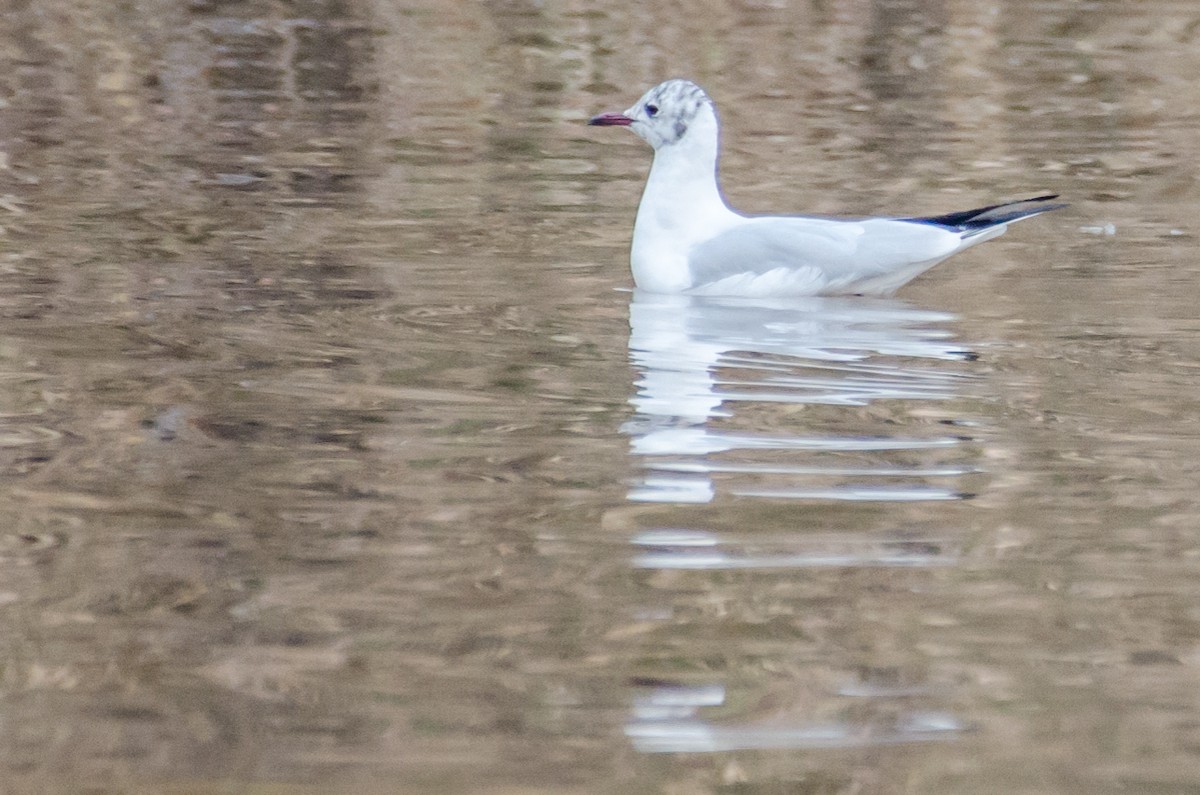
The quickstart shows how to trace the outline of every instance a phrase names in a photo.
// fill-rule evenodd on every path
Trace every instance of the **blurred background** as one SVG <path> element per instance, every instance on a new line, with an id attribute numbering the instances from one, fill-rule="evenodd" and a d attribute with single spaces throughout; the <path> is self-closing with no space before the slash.
<path id="1" fill-rule="evenodd" d="M 1196 250 L 1200 6 L 1183 0 L 704 0 L 694 3 L 377 0 L 10 0 L 0 18 L 0 592 L 0 779 L 6 792 L 916 793 L 1179 792 L 1200 787 L 1200 329 Z M 676 75 L 700 82 L 716 101 L 724 123 L 722 181 L 732 205 L 747 212 L 928 215 L 1054 191 L 1072 204 L 935 268 L 890 300 L 701 301 L 631 293 L 627 242 L 651 151 L 626 131 L 585 127 L 591 114 L 627 108 L 649 86 Z"/>

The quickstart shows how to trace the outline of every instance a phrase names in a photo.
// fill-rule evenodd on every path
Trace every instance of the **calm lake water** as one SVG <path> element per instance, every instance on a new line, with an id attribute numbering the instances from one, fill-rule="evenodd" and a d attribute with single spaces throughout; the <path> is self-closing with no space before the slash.
<path id="1" fill-rule="evenodd" d="M 0 21 L 0 510 L 0 779 L 6 792 L 325 793 L 1150 793 L 1200 790 L 1200 183 L 1200 7 L 1193 2 L 879 0 L 616 3 L 144 0 L 122 3 L 16 0 Z M 647 87 L 671 75 L 695 78 L 715 97 L 725 122 L 723 184 L 734 206 L 754 212 L 937 213 L 1053 191 L 1072 204 L 932 270 L 892 299 L 699 300 L 633 292 L 626 251 L 650 150 L 626 131 L 585 127 L 592 113 L 626 108 Z"/>

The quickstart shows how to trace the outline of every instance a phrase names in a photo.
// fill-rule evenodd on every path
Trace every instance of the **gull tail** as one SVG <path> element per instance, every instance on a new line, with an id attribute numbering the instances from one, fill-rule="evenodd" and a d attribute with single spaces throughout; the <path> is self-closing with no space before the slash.
<path id="1" fill-rule="evenodd" d="M 1052 200 L 1058 198 L 1058 194 L 1049 194 L 1013 202 L 1004 203 L 937 216 L 910 218 L 904 220 L 949 228 L 963 233 L 963 237 L 969 237 L 1006 224 L 1053 210 L 1066 207 L 1066 203 L 1052 203 Z"/>

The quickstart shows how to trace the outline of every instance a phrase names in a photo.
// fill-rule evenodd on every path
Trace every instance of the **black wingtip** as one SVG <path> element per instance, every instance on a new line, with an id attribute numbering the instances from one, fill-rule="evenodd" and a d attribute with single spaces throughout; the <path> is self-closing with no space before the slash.
<path id="1" fill-rule="evenodd" d="M 1064 203 L 1047 204 L 1053 200 L 1059 198 L 1059 194 L 1045 194 L 1039 196 L 1008 202 L 937 216 L 913 218 L 908 220 L 951 228 L 964 232 L 976 232 L 1068 206 Z"/>

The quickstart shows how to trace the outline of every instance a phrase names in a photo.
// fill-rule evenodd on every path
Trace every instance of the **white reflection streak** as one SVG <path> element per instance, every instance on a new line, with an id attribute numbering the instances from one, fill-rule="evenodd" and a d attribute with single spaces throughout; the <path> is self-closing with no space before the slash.
<path id="1" fill-rule="evenodd" d="M 728 570 L 857 567 L 924 567 L 953 565 L 958 562 L 957 554 L 942 551 L 945 542 L 931 538 L 902 538 L 884 541 L 838 537 L 833 539 L 763 539 L 752 544 L 744 541 L 729 541 L 714 533 L 690 530 L 657 530 L 640 533 L 631 542 L 642 551 L 633 558 L 634 568 L 672 570 Z"/>
<path id="2" fill-rule="evenodd" d="M 706 553 L 684 552 L 653 552 L 640 555 L 633 559 L 636 568 L 690 570 L 727 570 L 776 568 L 793 569 L 805 568 L 878 567 L 927 567 L 935 565 L 952 565 L 956 559 L 940 556 L 903 554 L 885 555 L 825 554 L 805 554 L 764 556 L 741 556 L 716 551 Z"/>
<path id="3" fill-rule="evenodd" d="M 731 473 L 766 474 L 823 475 L 892 477 L 952 477 L 980 472 L 980 468 L 964 466 L 931 468 L 889 468 L 885 467 L 871 468 L 786 466 L 746 464 L 725 464 L 700 461 L 651 461 L 644 465 L 646 469 L 684 473 Z"/>
<path id="4" fill-rule="evenodd" d="M 794 726 L 776 726 L 752 724 L 716 725 L 695 717 L 700 708 L 719 706 L 725 702 L 725 689 L 718 685 L 659 687 L 635 699 L 632 721 L 626 724 L 625 731 L 637 750 L 649 753 L 708 753 L 749 750 L 821 748 L 854 748 L 952 739 L 966 729 L 959 720 L 949 714 L 933 712 L 916 712 L 901 716 L 885 729 L 837 723 Z"/>

